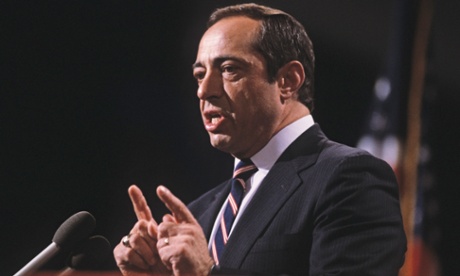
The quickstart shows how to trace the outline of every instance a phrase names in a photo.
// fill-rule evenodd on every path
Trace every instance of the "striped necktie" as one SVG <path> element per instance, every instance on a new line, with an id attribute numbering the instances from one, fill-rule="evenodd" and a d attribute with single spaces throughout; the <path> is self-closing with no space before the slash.
<path id="1" fill-rule="evenodd" d="M 231 189 L 223 215 L 221 216 L 219 226 L 218 226 L 214 240 L 211 246 L 211 254 L 217 266 L 219 263 L 219 259 L 227 242 L 231 228 L 239 209 L 246 187 L 245 183 L 249 177 L 257 171 L 257 168 L 250 159 L 243 159 L 238 164 L 235 169 L 232 180 Z"/>

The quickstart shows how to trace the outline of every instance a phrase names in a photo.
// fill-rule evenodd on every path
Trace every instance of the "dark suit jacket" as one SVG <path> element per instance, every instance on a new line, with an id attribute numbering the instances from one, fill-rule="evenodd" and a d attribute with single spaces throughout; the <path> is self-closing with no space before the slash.
<path id="1" fill-rule="evenodd" d="M 404 260 L 406 241 L 401 218 L 397 183 L 392 170 L 385 162 L 372 156 L 366 152 L 329 141 L 316 123 L 291 144 L 275 164 L 266 177 L 235 227 L 222 255 L 220 264 L 221 268 L 228 268 L 259 273 L 265 275 L 273 274 L 304 275 L 396 275 Z M 190 209 L 201 225 L 208 240 L 217 215 L 230 190 L 230 180 L 208 192 L 190 204 Z"/>

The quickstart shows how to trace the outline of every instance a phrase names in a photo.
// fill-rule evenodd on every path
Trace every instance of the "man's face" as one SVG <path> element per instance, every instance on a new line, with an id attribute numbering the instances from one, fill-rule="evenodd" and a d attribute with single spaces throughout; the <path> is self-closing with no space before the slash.
<path id="1" fill-rule="evenodd" d="M 196 62 L 193 67 L 193 73 L 198 83 L 197 95 L 200 100 L 200 108 L 204 125 L 210 136 L 211 143 L 214 147 L 240 158 L 247 158 L 258 152 L 265 145 L 278 129 L 281 115 L 279 92 L 277 82 L 269 83 L 267 73 L 266 63 L 262 56 L 253 49 L 252 42 L 259 28 L 259 22 L 245 17 L 228 17 L 219 21 L 206 31 L 200 43 Z"/>

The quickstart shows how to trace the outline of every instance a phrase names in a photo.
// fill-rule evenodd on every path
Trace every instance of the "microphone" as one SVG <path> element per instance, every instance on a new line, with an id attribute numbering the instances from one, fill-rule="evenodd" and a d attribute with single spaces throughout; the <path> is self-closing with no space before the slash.
<path id="1" fill-rule="evenodd" d="M 95 228 L 96 224 L 95 219 L 89 212 L 82 211 L 75 214 L 62 223 L 53 236 L 52 243 L 16 273 L 14 276 L 23 276 L 28 275 L 38 270 L 43 265 L 58 253 L 61 249 L 68 249 L 78 242 L 88 237 Z"/>
<path id="2" fill-rule="evenodd" d="M 98 270 L 102 268 L 102 267 L 111 255 L 111 246 L 109 242 L 105 237 L 98 235 L 89 238 L 83 243 L 79 245 L 73 250 L 69 256 L 67 263 L 67 268 L 57 276 L 64 276 L 71 275 L 73 271 L 90 270 Z"/>

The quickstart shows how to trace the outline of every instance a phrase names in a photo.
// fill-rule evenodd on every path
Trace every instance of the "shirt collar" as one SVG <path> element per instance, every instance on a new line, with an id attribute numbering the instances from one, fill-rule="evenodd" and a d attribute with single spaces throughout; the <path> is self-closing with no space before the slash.
<path id="1" fill-rule="evenodd" d="M 293 122 L 285 127 L 272 137 L 268 143 L 258 152 L 250 158 L 259 170 L 265 171 L 269 171 L 276 161 L 291 143 L 295 140 L 304 132 L 314 124 L 314 121 L 312 115 L 307 115 Z M 234 166 L 236 166 L 241 159 L 235 158 L 235 162 Z"/>

